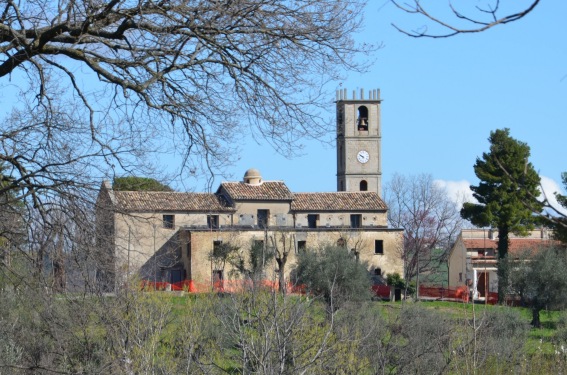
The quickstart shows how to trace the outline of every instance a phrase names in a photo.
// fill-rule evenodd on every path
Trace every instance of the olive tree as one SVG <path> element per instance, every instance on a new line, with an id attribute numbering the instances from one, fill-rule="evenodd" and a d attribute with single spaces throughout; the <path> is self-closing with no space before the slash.
<path id="1" fill-rule="evenodd" d="M 294 271 L 298 284 L 304 284 L 311 293 L 322 298 L 326 302 L 329 313 L 339 309 L 349 302 L 369 300 L 371 295 L 371 281 L 367 264 L 359 261 L 353 253 L 343 246 L 326 246 L 318 250 L 308 251 L 299 254 L 296 267 Z"/>

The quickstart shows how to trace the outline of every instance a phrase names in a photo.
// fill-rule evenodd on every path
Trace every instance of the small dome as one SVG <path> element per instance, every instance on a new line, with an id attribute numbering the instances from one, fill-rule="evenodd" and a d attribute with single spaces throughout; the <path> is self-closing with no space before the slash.
<path id="1" fill-rule="evenodd" d="M 245 173 L 243 181 L 248 184 L 260 184 L 262 181 L 262 177 L 260 171 L 256 169 L 253 168 L 249 168 Z"/>

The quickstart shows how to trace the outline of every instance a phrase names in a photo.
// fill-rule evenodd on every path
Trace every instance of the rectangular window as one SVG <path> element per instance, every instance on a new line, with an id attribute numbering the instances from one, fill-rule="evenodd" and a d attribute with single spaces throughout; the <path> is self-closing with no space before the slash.
<path id="1" fill-rule="evenodd" d="M 307 217 L 308 223 L 308 227 L 311 228 L 317 228 L 317 222 L 319 218 L 319 215 L 315 214 L 308 214 Z"/>
<path id="2" fill-rule="evenodd" d="M 262 240 L 254 240 L 253 243 L 253 248 L 256 249 L 262 249 L 264 246 L 264 241 Z"/>
<path id="3" fill-rule="evenodd" d="M 258 210 L 257 211 L 257 218 L 258 222 L 257 223 L 258 227 L 263 228 L 267 228 L 269 224 L 269 210 L 264 209 L 260 209 Z"/>
<path id="4" fill-rule="evenodd" d="M 222 245 L 222 241 L 218 240 L 214 240 L 216 241 L 213 241 L 213 255 L 216 256 L 220 256 L 221 247 Z"/>
<path id="5" fill-rule="evenodd" d="M 362 223 L 362 215 L 358 214 L 353 214 L 351 215 L 350 216 L 351 228 L 360 228 Z"/>
<path id="6" fill-rule="evenodd" d="M 207 224 L 208 228 L 214 229 L 218 229 L 219 227 L 219 215 L 208 215 L 207 218 Z"/>
<path id="7" fill-rule="evenodd" d="M 306 250 L 306 241 L 297 241 L 297 249 L 298 253 L 301 252 L 305 252 Z"/>
<path id="8" fill-rule="evenodd" d="M 384 254 L 383 241 L 384 240 L 375 240 L 375 254 Z"/>
<path id="9" fill-rule="evenodd" d="M 175 227 L 175 215 L 163 215 L 163 228 L 172 229 Z"/>

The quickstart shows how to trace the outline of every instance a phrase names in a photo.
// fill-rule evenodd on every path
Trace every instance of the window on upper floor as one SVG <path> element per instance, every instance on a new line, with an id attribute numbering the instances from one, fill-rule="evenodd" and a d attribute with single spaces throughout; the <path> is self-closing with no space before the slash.
<path id="1" fill-rule="evenodd" d="M 362 191 L 367 191 L 368 189 L 368 184 L 366 180 L 361 180 L 359 186 L 359 190 Z"/>
<path id="2" fill-rule="evenodd" d="M 208 228 L 215 229 L 219 228 L 219 215 L 208 215 L 207 218 L 207 224 Z"/>
<path id="3" fill-rule="evenodd" d="M 162 224 L 163 222 L 163 228 L 170 229 L 174 229 L 175 225 L 175 215 L 163 215 L 163 219 Z"/>
<path id="4" fill-rule="evenodd" d="M 257 211 L 257 223 L 258 227 L 263 228 L 267 228 L 269 224 L 269 210 L 265 209 L 260 209 L 258 210 Z"/>
<path id="5" fill-rule="evenodd" d="M 317 228 L 317 222 L 319 219 L 319 215 L 315 214 L 308 214 L 307 217 L 308 223 L 308 227 L 311 228 Z"/>
<path id="6" fill-rule="evenodd" d="M 374 253 L 377 254 L 384 254 L 383 240 L 375 240 L 375 249 Z"/>
<path id="7" fill-rule="evenodd" d="M 351 214 L 350 216 L 350 220 L 351 228 L 360 228 L 362 225 L 362 215 L 360 214 Z"/>

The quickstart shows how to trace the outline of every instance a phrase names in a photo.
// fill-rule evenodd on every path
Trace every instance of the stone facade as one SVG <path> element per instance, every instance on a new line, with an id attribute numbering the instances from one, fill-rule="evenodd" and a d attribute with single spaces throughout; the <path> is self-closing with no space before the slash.
<path id="1" fill-rule="evenodd" d="M 109 242 L 100 249 L 106 249 L 106 268 L 112 270 L 104 279 L 109 283 L 108 290 L 124 284 L 128 275 L 138 274 L 144 280 L 175 282 L 189 279 L 202 284 L 212 283 L 215 277 L 229 278 L 233 275 L 230 263 L 220 266 L 210 259 L 214 247 L 225 242 L 245 253 L 255 243 L 260 242 L 270 246 L 271 238 L 284 236 L 292 246 L 284 273 L 289 274 L 300 251 L 312 251 L 326 244 L 344 244 L 347 250 L 356 252 L 361 260 L 367 262 L 371 273 L 403 273 L 401 256 L 402 230 L 387 228 L 387 208 L 377 192 L 292 193 L 282 181 L 249 182 L 246 177 L 240 182 L 223 182 L 214 194 L 191 193 L 114 191 L 108 182 L 103 183 L 100 191 L 97 224 L 101 227 L 99 243 Z M 276 269 L 275 263 L 267 268 L 266 278 L 272 278 Z M 258 171 L 250 170 L 246 174 L 254 173 L 260 176 Z"/>
<path id="2" fill-rule="evenodd" d="M 345 89 L 337 92 L 337 192 L 325 193 L 292 193 L 283 181 L 264 181 L 259 171 L 249 168 L 241 181 L 223 182 L 214 194 L 131 191 L 114 191 L 109 182 L 104 182 L 100 190 L 97 207 L 99 278 L 109 290 L 125 283 L 128 275 L 138 274 L 140 278 L 147 280 L 174 282 L 185 280 L 212 284 L 215 278 L 228 278 L 232 274 L 229 264 L 218 264 L 209 257 L 216 245 L 229 244 L 244 252 L 258 242 L 270 247 L 270 238 L 283 236 L 292 248 L 285 270 L 288 275 L 300 251 L 312 251 L 326 244 L 342 244 L 369 265 L 369 272 L 374 274 L 403 273 L 402 250 L 402 229 L 387 228 L 387 208 L 381 197 L 381 151 L 380 90 L 371 90 L 366 100 L 362 89 L 358 99 L 355 92 L 349 100 Z M 266 278 L 271 278 L 276 270 L 275 265 L 267 270 Z"/>

